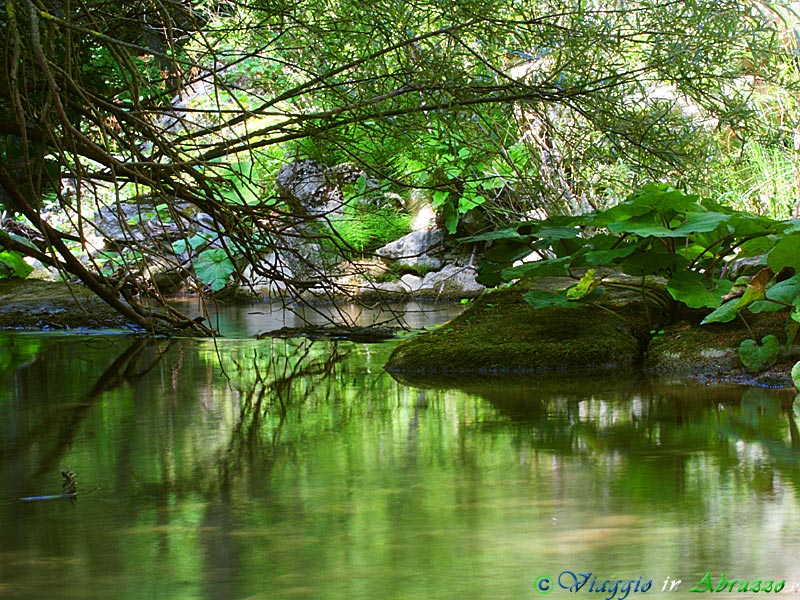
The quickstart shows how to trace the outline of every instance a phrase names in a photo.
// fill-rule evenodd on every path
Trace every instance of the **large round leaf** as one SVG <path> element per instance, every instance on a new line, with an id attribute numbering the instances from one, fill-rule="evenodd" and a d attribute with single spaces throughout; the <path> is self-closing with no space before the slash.
<path id="1" fill-rule="evenodd" d="M 729 280 L 714 280 L 709 287 L 707 280 L 702 274 L 692 271 L 680 271 L 667 282 L 667 290 L 674 299 L 692 308 L 716 308 L 721 305 L 722 297 L 729 292 L 733 285 Z"/>
<path id="2" fill-rule="evenodd" d="M 682 256 L 676 254 L 649 252 L 642 252 L 629 257 L 623 260 L 621 264 L 624 273 L 634 276 L 671 276 L 686 268 L 688 264 L 688 260 Z"/>
<path id="3" fill-rule="evenodd" d="M 193 263 L 196 275 L 203 283 L 207 285 L 214 291 L 218 291 L 224 288 L 227 284 L 231 275 L 235 272 L 235 267 L 230 258 L 224 250 L 219 248 L 205 250 L 200 253 L 197 258 Z"/>
<path id="4" fill-rule="evenodd" d="M 783 268 L 788 266 L 794 268 L 796 272 L 800 272 L 800 232 L 784 235 L 770 252 L 767 258 L 768 265 L 777 273 Z"/>

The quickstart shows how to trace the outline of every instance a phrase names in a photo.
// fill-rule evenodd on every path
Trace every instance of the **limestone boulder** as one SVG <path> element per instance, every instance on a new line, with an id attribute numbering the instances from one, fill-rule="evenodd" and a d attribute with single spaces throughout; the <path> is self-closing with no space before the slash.
<path id="1" fill-rule="evenodd" d="M 414 231 L 376 250 L 376 255 L 388 263 L 392 263 L 401 269 L 411 269 L 419 271 L 422 267 L 427 271 L 440 269 L 442 265 L 441 259 L 435 255 L 435 251 L 442 245 L 445 237 L 444 230 L 440 229 L 431 230 Z"/>
<path id="2" fill-rule="evenodd" d="M 459 266 L 450 264 L 443 267 L 440 271 L 427 273 L 420 286 L 420 291 L 426 295 L 433 295 L 440 298 L 466 298 L 478 296 L 486 288 L 476 281 L 477 273 L 473 266 Z"/>

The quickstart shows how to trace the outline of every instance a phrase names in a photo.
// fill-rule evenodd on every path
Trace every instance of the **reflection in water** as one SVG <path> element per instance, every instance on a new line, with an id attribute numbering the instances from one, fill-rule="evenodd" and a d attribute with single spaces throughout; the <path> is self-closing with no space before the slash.
<path id="1" fill-rule="evenodd" d="M 108 336 L 43 336 L 0 333 L 0 594 L 16 598 L 537 598 L 534 578 L 568 569 L 590 571 L 601 577 L 652 578 L 657 591 L 666 577 L 683 579 L 680 598 L 708 571 L 742 577 L 800 579 L 795 559 L 800 549 L 798 437 L 793 393 L 742 387 L 673 385 L 633 380 L 481 380 L 424 388 L 397 382 L 381 370 L 392 346 L 297 340 L 145 340 Z M 78 502 L 21 503 L 17 498 L 58 491 L 61 469 L 77 471 L 81 489 L 101 488 L 79 496 Z"/>
<path id="2" fill-rule="evenodd" d="M 308 325 L 327 325 L 394 326 L 402 328 L 419 329 L 438 324 L 453 318 L 463 311 L 463 306 L 450 303 L 420 302 L 414 301 L 402 303 L 378 303 L 374 306 L 352 303 L 340 304 L 302 305 L 286 304 L 279 302 L 255 302 L 249 305 L 235 304 L 214 304 L 195 298 L 173 301 L 174 305 L 185 314 L 193 318 L 201 316 L 222 335 L 229 337 L 249 337 L 287 327 L 298 328 Z"/>

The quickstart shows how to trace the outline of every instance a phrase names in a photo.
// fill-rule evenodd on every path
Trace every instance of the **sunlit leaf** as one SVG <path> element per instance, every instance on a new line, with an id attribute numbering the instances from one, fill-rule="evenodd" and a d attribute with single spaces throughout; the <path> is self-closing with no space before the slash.
<path id="1" fill-rule="evenodd" d="M 231 275 L 235 272 L 235 266 L 224 250 L 220 248 L 215 248 L 203 251 L 198 255 L 197 259 L 193 261 L 195 272 L 200 280 L 214 291 L 218 291 L 222 289 L 227 285 Z"/>
<path id="2" fill-rule="evenodd" d="M 7 278 L 26 278 L 34 269 L 25 262 L 21 254 L 14 251 L 0 251 L 0 265 L 6 265 L 6 267 L 0 270 L 0 279 Z"/>
<path id="3" fill-rule="evenodd" d="M 597 284 L 597 281 L 594 276 L 595 274 L 595 269 L 588 269 L 581 278 L 578 283 L 568 289 L 566 293 L 568 299 L 574 301 L 583 299 L 591 293 Z"/>

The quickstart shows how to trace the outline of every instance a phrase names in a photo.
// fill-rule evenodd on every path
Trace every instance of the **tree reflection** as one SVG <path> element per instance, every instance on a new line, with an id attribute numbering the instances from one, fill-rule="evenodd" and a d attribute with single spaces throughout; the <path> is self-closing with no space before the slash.
<path id="1" fill-rule="evenodd" d="M 45 368 L 43 363 L 54 360 L 53 353 L 61 349 L 58 344 L 50 346 L 35 338 L 35 353 L 22 353 L 30 357 L 24 362 L 17 365 L 13 375 L 19 385 L 29 388 L 26 396 L 41 399 L 40 408 L 59 406 L 58 416 L 55 422 L 53 413 L 48 410 L 37 411 L 37 421 L 26 420 L 26 429 L 12 439 L 4 438 L 0 451 L 0 460 L 11 461 L 28 452 L 32 445 L 40 445 L 56 425 L 57 435 L 47 449 L 39 453 L 38 466 L 26 474 L 25 480 L 37 482 L 60 471 L 60 464 L 68 450 L 72 446 L 85 418 L 91 413 L 96 402 L 106 394 L 126 385 L 132 385 L 148 375 L 164 359 L 175 341 L 146 338 L 136 338 L 94 339 L 91 344 L 102 345 L 104 357 L 109 355 L 114 359 L 93 381 L 86 391 L 86 379 L 69 377 L 66 373 Z M 51 398 L 51 390 L 61 387 L 59 397 Z M 74 390 L 74 396 L 65 399 Z M 122 348 L 113 354 L 121 344 Z"/>

